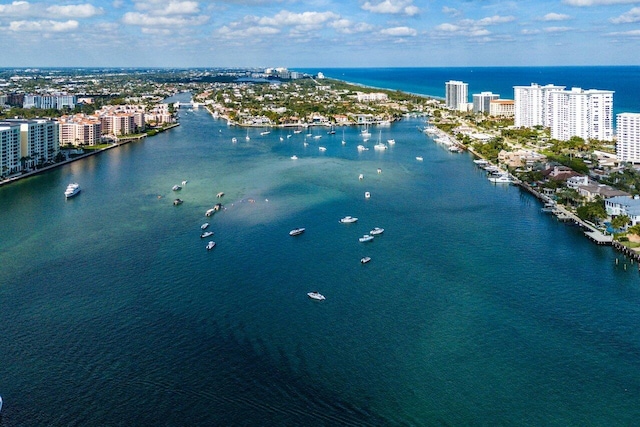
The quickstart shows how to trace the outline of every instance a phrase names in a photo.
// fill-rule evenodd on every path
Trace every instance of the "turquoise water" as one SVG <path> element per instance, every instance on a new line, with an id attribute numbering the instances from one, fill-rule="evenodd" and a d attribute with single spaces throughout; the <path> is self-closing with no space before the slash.
<path id="1" fill-rule="evenodd" d="M 341 145 L 342 129 L 332 136 L 317 128 L 304 148 L 304 135 L 275 130 L 263 137 L 256 128 L 245 142 L 246 131 L 213 119 L 205 111 L 181 111 L 180 127 L 0 189 L 0 393 L 5 401 L 0 426 L 147 425 L 632 425 L 640 415 L 637 396 L 640 391 L 640 287 L 638 269 L 609 248 L 593 245 L 576 229 L 540 212 L 540 203 L 516 187 L 492 185 L 466 154 L 451 154 L 418 131 L 422 119 L 407 119 L 386 128 L 373 128 L 368 152 L 357 152 L 358 129 L 345 129 L 346 146 Z M 209 253 L 199 235 L 202 222 L 210 221 L 217 247 Z M 203 215 L 222 190 L 225 210 L 208 219 Z M 62 193 L 69 182 L 80 182 L 82 194 L 66 202 Z M 376 226 L 385 227 L 384 234 L 363 245 L 357 238 Z M 372 149 L 377 139 L 398 141 L 383 153 Z M 305 294 L 316 289 L 327 297 L 322 303 L 310 300 Z M 360 218 L 356 224 L 339 224 L 345 214 Z M 304 226 L 307 232 L 294 238 L 287 231 Z M 184 180 L 189 181 L 177 195 L 170 188 Z M 176 196 L 185 200 L 181 207 L 171 205 Z M 373 260 L 364 266 L 359 261 L 365 254 Z"/>

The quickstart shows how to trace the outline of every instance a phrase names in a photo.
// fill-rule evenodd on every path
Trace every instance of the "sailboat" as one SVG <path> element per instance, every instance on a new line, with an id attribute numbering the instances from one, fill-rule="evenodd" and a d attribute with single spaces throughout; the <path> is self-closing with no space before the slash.
<path id="1" fill-rule="evenodd" d="M 250 140 L 248 128 L 247 130 L 247 134 L 245 138 L 248 142 Z"/>
<path id="2" fill-rule="evenodd" d="M 346 142 L 344 134 L 344 126 L 343 129 L 342 142 L 341 140 L 342 144 L 342 145 L 346 145 Z"/>
<path id="3" fill-rule="evenodd" d="M 368 129 L 368 123 L 365 123 L 365 127 L 361 132 L 361 136 L 364 138 L 368 139 L 371 135 L 371 134 Z"/>
<path id="4" fill-rule="evenodd" d="M 332 124 L 329 132 L 326 132 L 331 135 L 334 134 L 335 134 L 335 130 L 333 125 Z"/>
<path id="5" fill-rule="evenodd" d="M 386 150 L 387 148 L 387 146 L 381 142 L 381 129 L 379 135 L 379 136 L 377 144 L 374 145 L 374 149 L 377 150 Z"/>

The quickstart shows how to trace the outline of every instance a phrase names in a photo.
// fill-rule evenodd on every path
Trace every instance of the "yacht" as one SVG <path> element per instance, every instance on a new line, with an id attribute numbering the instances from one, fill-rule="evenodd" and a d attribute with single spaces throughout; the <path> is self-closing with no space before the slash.
<path id="1" fill-rule="evenodd" d="M 307 293 L 307 294 L 309 298 L 317 300 L 324 300 L 326 299 L 323 295 L 316 291 L 315 291 Z"/>
<path id="2" fill-rule="evenodd" d="M 209 209 L 205 212 L 205 216 L 209 217 L 213 215 L 216 211 L 216 209 L 212 208 L 210 209 Z"/>
<path id="3" fill-rule="evenodd" d="M 368 191 L 364 193 L 364 195 L 365 199 L 369 199 L 371 196 L 370 191 L 369 193 Z"/>
<path id="4" fill-rule="evenodd" d="M 179 185 L 174 185 L 172 188 L 173 191 L 178 191 L 182 189 L 183 188 Z"/>
<path id="5" fill-rule="evenodd" d="M 206 231 L 204 232 L 199 236 L 202 238 L 210 237 L 210 236 L 214 235 L 214 232 L 210 231 Z"/>
<path id="6" fill-rule="evenodd" d="M 347 216 L 341 219 L 340 220 L 341 223 L 353 223 L 358 221 L 358 218 L 349 216 Z"/>
<path id="7" fill-rule="evenodd" d="M 360 262 L 363 264 L 367 263 L 371 261 L 371 258 L 367 256 L 362 258 L 361 258 Z"/>
<path id="8" fill-rule="evenodd" d="M 208 222 L 206 223 L 205 223 L 201 225 L 201 229 L 204 230 L 209 227 L 210 224 Z"/>
<path id="9" fill-rule="evenodd" d="M 510 175 L 506 173 L 502 173 L 504 174 L 493 175 L 488 177 L 488 181 L 495 183 L 512 183 L 514 182 Z"/>
<path id="10" fill-rule="evenodd" d="M 487 160 L 483 159 L 475 159 L 474 158 L 473 163 L 479 166 L 484 166 L 488 165 L 489 162 Z"/>
<path id="11" fill-rule="evenodd" d="M 67 187 L 64 193 L 65 197 L 66 198 L 70 198 L 76 196 L 81 190 L 78 183 L 72 183 L 67 186 Z"/>
<path id="12" fill-rule="evenodd" d="M 386 145 L 382 143 L 379 143 L 374 145 L 374 149 L 379 150 L 386 150 L 387 148 L 387 146 Z"/>
<path id="13" fill-rule="evenodd" d="M 451 152 L 456 152 L 456 153 L 461 151 L 459 147 L 455 145 L 450 145 L 452 146 L 449 146 L 448 150 Z"/>
<path id="14" fill-rule="evenodd" d="M 423 157 L 421 156 L 416 156 L 416 160 L 419 161 L 423 161 Z"/>
<path id="15" fill-rule="evenodd" d="M 175 198 L 177 199 L 174 199 L 173 204 L 175 206 L 181 205 L 183 202 L 183 200 L 179 198 Z"/>
<path id="16" fill-rule="evenodd" d="M 292 230 L 289 233 L 290 236 L 296 236 L 302 234 L 305 230 L 305 228 L 296 228 Z"/>
<path id="17" fill-rule="evenodd" d="M 369 234 L 372 235 L 378 235 L 383 233 L 384 231 L 384 229 L 379 227 L 375 227 L 375 228 L 371 230 Z"/>
<path id="18" fill-rule="evenodd" d="M 370 241 L 374 239 L 374 236 L 370 235 L 367 234 L 362 237 L 359 238 L 359 242 L 366 242 Z"/>
<path id="19" fill-rule="evenodd" d="M 213 249 L 216 245 L 217 244 L 213 241 L 209 241 L 206 246 L 206 249 L 209 250 Z"/>

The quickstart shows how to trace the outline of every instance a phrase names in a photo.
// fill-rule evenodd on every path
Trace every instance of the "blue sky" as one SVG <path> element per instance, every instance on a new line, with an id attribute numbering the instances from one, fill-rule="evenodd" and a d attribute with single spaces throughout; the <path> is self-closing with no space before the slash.
<path id="1" fill-rule="evenodd" d="M 640 65 L 640 0 L 517 0 L 511 1 L 477 0 L 304 0 L 218 0 L 141 0 L 89 1 L 18 0 L 0 2 L 0 67 L 78 66 L 173 67 L 252 67 L 270 66 L 299 67 L 482 66 L 577 65 Z"/>

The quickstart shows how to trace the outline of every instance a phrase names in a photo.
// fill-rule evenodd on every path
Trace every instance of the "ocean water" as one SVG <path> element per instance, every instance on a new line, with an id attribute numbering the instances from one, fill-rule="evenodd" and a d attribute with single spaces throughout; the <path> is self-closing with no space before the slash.
<path id="1" fill-rule="evenodd" d="M 543 85 L 550 84 L 587 89 L 614 90 L 614 114 L 625 112 L 640 112 L 640 66 L 557 66 L 553 67 L 457 67 L 435 68 L 334 68 L 300 69 L 299 71 L 314 74 L 322 71 L 327 77 L 375 87 L 394 89 L 441 98 L 445 98 L 445 81 L 458 80 L 468 83 L 469 101 L 472 102 L 472 94 L 488 91 L 498 94 L 504 99 L 513 99 L 514 95 L 513 86 L 521 85 L 527 86 L 534 82 Z"/>
<path id="2" fill-rule="evenodd" d="M 451 154 L 419 131 L 424 119 L 405 119 L 389 127 L 373 128 L 368 151 L 358 152 L 359 129 L 349 128 L 329 136 L 325 127 L 311 130 L 316 139 L 279 129 L 265 135 L 232 127 L 202 111 L 180 111 L 181 126 L 148 139 L 123 146 L 0 189 L 0 394 L 5 400 L 0 426 L 166 425 L 325 426 L 348 425 L 634 425 L 640 415 L 640 277 L 637 266 L 609 248 L 592 245 L 579 230 L 540 212 L 541 203 L 516 187 L 491 184 L 466 154 Z M 199 235 L 202 222 L 210 221 L 217 247 L 208 253 Z M 62 194 L 68 182 L 79 182 L 83 192 L 66 202 Z M 207 219 L 204 214 L 222 190 L 224 210 Z M 363 245 L 357 238 L 376 226 L 385 228 L 384 234 Z M 372 144 L 394 138 L 397 143 L 384 152 L 375 151 Z M 310 300 L 305 293 L 316 290 L 327 296 L 324 302 Z M 357 224 L 338 223 L 345 214 L 359 217 Z M 290 238 L 288 230 L 305 226 L 306 233 Z M 171 192 L 171 186 L 189 180 L 180 192 Z M 185 200 L 181 206 L 171 205 L 175 196 Z M 373 260 L 364 266 L 358 261 L 365 255 Z"/>

